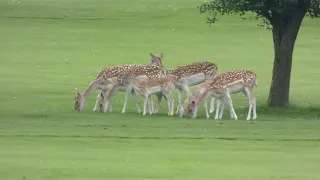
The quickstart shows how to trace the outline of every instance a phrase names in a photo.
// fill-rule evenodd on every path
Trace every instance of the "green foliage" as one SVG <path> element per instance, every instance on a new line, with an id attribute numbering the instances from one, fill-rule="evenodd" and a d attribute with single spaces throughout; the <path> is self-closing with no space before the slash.
<path id="1" fill-rule="evenodd" d="M 233 14 L 238 14 L 244 19 L 262 19 L 263 22 L 258 25 L 270 28 L 270 25 L 273 25 L 275 21 L 280 19 L 284 21 L 290 21 L 291 18 L 294 12 L 298 11 L 302 11 L 307 12 L 310 17 L 315 18 L 320 18 L 320 0 L 214 0 L 212 1 L 203 3 L 202 5 L 198 6 L 201 14 L 205 13 L 209 13 L 208 20 L 209 24 L 215 23 L 218 19 L 218 15 Z M 254 13 L 254 16 L 248 17 L 244 16 L 248 13 Z"/>

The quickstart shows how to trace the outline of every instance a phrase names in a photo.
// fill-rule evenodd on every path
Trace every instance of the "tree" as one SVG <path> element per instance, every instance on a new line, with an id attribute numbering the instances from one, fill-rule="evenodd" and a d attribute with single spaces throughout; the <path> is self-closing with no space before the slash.
<path id="1" fill-rule="evenodd" d="M 208 13 L 208 23 L 215 23 L 219 15 L 232 14 L 239 14 L 243 19 L 248 19 L 246 15 L 249 13 L 254 13 L 249 19 L 262 19 L 262 23 L 258 25 L 272 30 L 274 49 L 274 60 L 272 80 L 269 93 L 268 106 L 273 107 L 283 107 L 289 103 L 289 97 L 290 81 L 292 62 L 292 56 L 296 39 L 303 19 L 307 14 L 313 18 L 319 18 L 320 14 L 320 0 L 215 0 L 203 3 L 202 5 L 198 6 L 201 14 Z"/>

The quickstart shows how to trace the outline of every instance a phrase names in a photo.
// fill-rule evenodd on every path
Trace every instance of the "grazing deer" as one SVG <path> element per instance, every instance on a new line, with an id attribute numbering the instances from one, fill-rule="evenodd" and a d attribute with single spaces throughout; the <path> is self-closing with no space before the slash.
<path id="1" fill-rule="evenodd" d="M 78 89 L 76 88 L 75 87 L 76 93 L 74 107 L 75 110 L 80 111 L 83 109 L 86 100 L 89 95 L 97 89 L 100 89 L 101 91 L 98 95 L 94 106 L 93 111 L 96 111 L 99 105 L 100 99 L 102 95 L 101 94 L 101 93 L 105 94 L 106 92 L 112 88 L 112 83 L 114 83 L 115 79 L 123 72 L 135 67 L 141 66 L 141 64 L 125 64 L 121 65 L 104 68 L 91 83 L 84 92 L 85 93 L 80 93 Z M 159 66 L 158 62 L 161 62 L 164 53 L 160 53 L 163 55 L 159 55 L 161 56 L 154 58 L 158 61 L 152 61 L 152 58 L 150 66 L 151 65 Z M 131 92 L 131 93 L 133 97 L 139 113 L 141 112 L 138 102 L 134 93 L 135 92 Z M 112 101 L 110 101 L 108 108 L 111 113 L 112 110 Z M 120 91 L 125 91 L 124 89 L 120 89 Z"/>
<path id="2" fill-rule="evenodd" d="M 122 73 L 121 76 L 118 76 L 116 82 L 112 84 L 112 86 L 111 90 L 104 95 L 100 93 L 101 97 L 100 102 L 100 112 L 106 112 L 107 109 L 109 105 L 109 103 L 116 94 L 120 89 L 126 89 L 125 101 L 124 102 L 122 112 L 123 114 L 125 111 L 127 102 L 130 92 L 135 91 L 133 90 L 131 81 L 128 81 L 128 78 L 123 78 L 127 76 L 135 79 L 135 81 L 141 81 L 145 80 L 161 78 L 162 77 L 166 77 L 166 70 L 158 66 L 148 65 L 143 65 L 131 69 Z M 152 107 L 152 100 L 150 98 L 149 102 Z"/>
<path id="3" fill-rule="evenodd" d="M 180 117 L 183 117 L 184 109 L 184 107 L 185 109 L 187 104 L 191 99 L 195 99 L 203 94 L 206 90 L 209 84 L 212 80 L 208 80 L 204 82 L 195 86 L 195 87 L 190 95 L 189 99 L 183 104 L 178 105 L 178 110 L 180 114 Z M 209 119 L 209 112 L 207 106 L 208 100 L 206 99 L 204 103 L 204 107 L 207 119 L 208 117 Z M 215 98 L 212 95 L 211 99 Z M 218 99 L 217 102 L 218 104 Z"/>
<path id="4" fill-rule="evenodd" d="M 97 89 L 101 89 L 101 93 L 104 92 L 108 91 L 111 89 L 112 85 L 121 72 L 127 71 L 128 70 L 132 68 L 142 66 L 141 64 L 125 64 L 121 65 L 110 67 L 105 68 L 101 71 L 100 72 L 83 93 L 80 93 L 78 89 L 76 88 L 75 87 L 76 93 L 75 100 L 74 109 L 78 111 L 81 111 L 84 107 L 85 102 L 88 96 Z M 100 101 L 100 92 L 97 97 L 97 98 L 93 111 L 96 111 Z M 132 93 L 133 97 L 139 112 L 141 112 L 140 108 L 135 95 L 133 91 Z M 110 102 L 109 111 L 112 111 L 112 105 Z"/>
<path id="5" fill-rule="evenodd" d="M 221 119 L 223 113 L 224 103 L 228 106 L 230 113 L 231 118 L 237 120 L 237 116 L 234 110 L 230 94 L 241 92 L 248 98 L 249 104 L 249 108 L 248 113 L 247 120 L 251 120 L 251 111 L 253 111 L 253 115 L 252 119 L 256 119 L 256 102 L 255 98 L 252 94 L 253 86 L 258 86 L 256 73 L 245 69 L 239 70 L 234 70 L 223 73 L 216 76 L 213 79 L 203 83 L 195 90 L 187 104 L 188 114 L 188 118 L 196 118 L 196 116 L 199 104 L 203 103 L 207 99 L 212 96 L 218 99 L 217 103 L 217 107 L 215 119 Z M 179 106 L 181 117 L 183 114 L 183 106 Z M 209 114 L 207 112 L 206 106 L 205 104 L 206 114 L 207 118 L 209 118 Z M 221 109 L 219 109 L 221 105 Z"/>
<path id="6" fill-rule="evenodd" d="M 167 74 L 170 74 L 174 76 L 182 78 L 186 81 L 186 85 L 184 84 L 180 84 L 184 86 L 175 86 L 178 90 L 178 107 L 176 113 L 180 112 L 179 111 L 179 107 L 182 103 L 181 104 L 182 98 L 182 93 L 185 92 L 188 98 L 190 96 L 190 92 L 188 86 L 192 86 L 197 85 L 205 81 L 213 78 L 216 74 L 217 70 L 217 66 L 213 63 L 205 61 L 201 62 L 198 62 L 182 66 L 179 66 L 167 71 Z M 163 57 L 163 53 L 161 53 L 159 57 L 154 55 L 150 53 L 152 63 L 157 65 L 158 66 L 163 67 L 162 61 Z M 213 97 L 211 98 L 210 113 L 214 112 L 214 99 Z M 157 113 L 160 105 L 159 103 L 155 110 Z M 161 102 L 161 96 L 158 96 L 158 103 Z"/>

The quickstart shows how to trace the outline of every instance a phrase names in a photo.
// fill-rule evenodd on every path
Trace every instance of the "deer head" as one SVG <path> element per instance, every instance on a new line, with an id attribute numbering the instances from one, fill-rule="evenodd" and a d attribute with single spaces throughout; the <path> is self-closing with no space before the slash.
<path id="1" fill-rule="evenodd" d="M 100 112 L 103 113 L 107 111 L 109 104 L 108 104 L 110 100 L 111 99 L 116 95 L 119 90 L 123 85 L 121 84 L 119 80 L 114 84 L 113 83 L 113 87 L 110 89 L 109 93 L 106 94 L 108 95 L 104 95 L 101 91 L 100 96 L 100 100 L 99 104 L 100 108 Z"/>
<path id="2" fill-rule="evenodd" d="M 107 109 L 105 106 L 106 102 L 105 101 L 105 97 L 103 93 L 101 91 L 100 96 L 100 103 L 99 101 L 100 107 L 100 111 L 101 113 L 106 111 Z"/>
<path id="3" fill-rule="evenodd" d="M 191 103 L 188 104 L 188 118 L 192 118 L 194 113 L 195 107 L 195 101 L 193 100 L 192 99 Z"/>
<path id="4" fill-rule="evenodd" d="M 180 117 L 183 117 L 184 115 L 185 109 L 187 109 L 187 114 L 188 118 L 191 118 L 193 115 L 195 108 L 195 103 L 196 103 L 194 99 L 195 98 L 189 97 L 185 103 L 178 105 L 178 110 Z"/>
<path id="5" fill-rule="evenodd" d="M 151 65 L 162 67 L 164 67 L 162 63 L 163 55 L 163 53 L 160 53 L 160 56 L 156 56 L 151 53 L 150 52 L 151 60 Z"/>
<path id="6" fill-rule="evenodd" d="M 82 95 L 76 87 L 75 89 L 76 93 L 75 97 L 74 108 L 75 110 L 80 111 L 82 110 L 84 106 L 85 100 Z"/>

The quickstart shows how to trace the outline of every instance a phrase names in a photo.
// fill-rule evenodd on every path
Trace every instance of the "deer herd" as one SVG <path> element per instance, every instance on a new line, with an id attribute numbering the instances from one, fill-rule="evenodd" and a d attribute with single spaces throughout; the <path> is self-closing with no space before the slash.
<path id="1" fill-rule="evenodd" d="M 165 69 L 162 63 L 163 53 L 158 56 L 150 53 L 151 59 L 151 64 L 126 64 L 104 68 L 91 83 L 82 94 L 76 87 L 76 92 L 74 109 L 78 111 L 83 110 L 85 102 L 88 96 L 96 90 L 100 90 L 94 106 L 93 111 L 105 112 L 107 111 L 112 112 L 112 98 L 120 91 L 125 92 L 125 98 L 122 110 L 122 114 L 126 112 L 126 107 L 128 99 L 131 93 L 139 114 L 141 111 L 136 94 L 140 94 L 143 99 L 143 115 L 150 114 L 158 114 L 162 97 L 166 99 L 168 106 L 168 115 L 173 117 L 174 111 L 174 102 L 173 93 L 177 88 L 178 92 L 176 115 L 183 117 L 186 108 L 188 118 L 196 118 L 199 105 L 204 104 L 204 107 L 207 119 L 211 118 L 209 114 L 214 112 L 214 101 L 216 98 L 216 110 L 215 119 L 222 119 L 225 104 L 228 107 L 231 119 L 238 119 L 233 107 L 231 94 L 242 92 L 247 98 L 249 102 L 249 106 L 247 120 L 256 119 L 256 100 L 252 93 L 253 88 L 258 86 L 257 77 L 254 72 L 244 69 L 231 70 L 217 75 L 217 65 L 208 61 L 198 62 L 169 69 Z M 153 103 L 152 95 L 156 95 L 158 100 L 155 108 Z M 189 86 L 195 86 L 194 90 L 190 93 Z M 183 93 L 186 93 L 186 100 L 182 102 Z M 208 112 L 208 99 L 210 99 L 210 108 Z"/>

